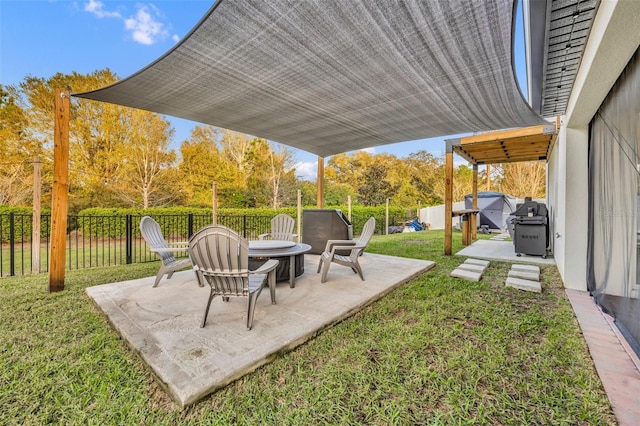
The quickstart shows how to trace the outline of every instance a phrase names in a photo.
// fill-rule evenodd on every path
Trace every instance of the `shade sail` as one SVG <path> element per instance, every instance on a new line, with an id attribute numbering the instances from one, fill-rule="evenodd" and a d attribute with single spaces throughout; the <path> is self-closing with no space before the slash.
<path id="1" fill-rule="evenodd" d="M 544 122 L 524 101 L 515 79 L 512 63 L 513 0 L 441 1 L 407 0 L 397 1 L 291 0 L 220 0 L 179 44 L 158 60 L 135 74 L 110 86 L 74 96 L 132 107 L 213 125 L 272 140 L 322 156 L 393 143 L 448 135 L 535 125 Z"/>

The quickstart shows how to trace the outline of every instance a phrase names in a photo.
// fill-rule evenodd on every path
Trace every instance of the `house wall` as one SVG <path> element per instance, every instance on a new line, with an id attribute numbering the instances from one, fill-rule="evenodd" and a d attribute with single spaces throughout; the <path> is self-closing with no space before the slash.
<path id="1" fill-rule="evenodd" d="M 588 181 L 587 177 L 588 159 L 588 125 L 605 97 L 640 44 L 640 1 L 626 0 L 620 1 L 608 0 L 600 3 L 584 54 L 562 122 L 559 134 L 548 163 L 548 175 L 549 201 L 553 222 L 554 256 L 566 288 L 586 290 L 587 227 L 588 219 Z"/>
<path id="2" fill-rule="evenodd" d="M 553 254 L 566 288 L 586 290 L 587 227 L 588 223 L 588 178 L 587 174 L 588 132 L 586 128 L 578 129 L 567 128 L 563 123 L 549 163 L 549 179 L 554 181 L 549 187 L 555 190 L 549 194 L 550 213 L 552 225 L 550 232 L 553 243 Z"/>

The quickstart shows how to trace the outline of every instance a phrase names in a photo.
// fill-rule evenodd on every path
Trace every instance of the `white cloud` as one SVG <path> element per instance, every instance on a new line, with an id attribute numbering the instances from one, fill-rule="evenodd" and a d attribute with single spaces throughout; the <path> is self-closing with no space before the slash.
<path id="1" fill-rule="evenodd" d="M 124 20 L 126 29 L 131 32 L 133 40 L 141 44 L 150 45 L 160 39 L 164 39 L 168 36 L 168 32 L 165 28 L 164 24 L 157 19 L 159 16 L 159 11 L 155 8 L 150 9 L 144 5 L 138 5 L 138 12 L 133 16 Z"/>
<path id="2" fill-rule="evenodd" d="M 369 148 L 365 148 L 358 151 L 362 151 L 368 153 L 372 155 L 376 153 L 375 147 L 371 147 Z"/>
<path id="3" fill-rule="evenodd" d="M 151 45 L 170 36 L 168 29 L 162 21 L 164 17 L 161 11 L 151 4 L 147 5 L 140 4 L 136 5 L 137 13 L 125 19 L 119 11 L 106 11 L 104 3 L 98 0 L 90 0 L 84 4 L 84 11 L 88 12 L 100 19 L 105 18 L 117 18 L 122 20 L 126 31 L 130 33 L 132 40 L 138 43 L 146 45 Z M 176 34 L 170 37 L 175 41 L 180 40 Z"/>
<path id="4" fill-rule="evenodd" d="M 102 18 L 121 18 L 120 13 L 115 11 L 113 12 L 104 10 L 104 4 L 100 1 L 95 0 L 91 0 L 87 3 L 85 3 L 84 8 L 85 11 L 93 14 L 97 17 L 101 19 Z"/>
<path id="5" fill-rule="evenodd" d="M 295 173 L 297 177 L 303 180 L 312 181 L 317 181 L 317 162 L 297 162 L 294 166 L 296 170 Z"/>

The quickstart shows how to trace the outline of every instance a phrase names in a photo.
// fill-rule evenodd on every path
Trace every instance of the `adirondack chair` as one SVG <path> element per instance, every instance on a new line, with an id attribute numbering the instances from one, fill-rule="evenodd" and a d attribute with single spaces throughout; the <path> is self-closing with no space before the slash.
<path id="1" fill-rule="evenodd" d="M 274 240 L 295 241 L 298 235 L 294 233 L 295 220 L 291 217 L 285 214 L 280 214 L 271 219 L 271 232 L 269 233 L 261 234 L 258 236 L 259 240 L 269 239 Z"/>
<path id="2" fill-rule="evenodd" d="M 152 217 L 146 216 L 141 219 L 140 226 L 140 231 L 148 246 L 151 252 L 155 253 L 161 260 L 161 265 L 155 280 L 153 287 L 157 286 L 164 275 L 167 274 L 167 278 L 170 279 L 175 271 L 183 269 L 192 265 L 189 258 L 178 260 L 174 257 L 174 253 L 179 252 L 187 252 L 188 246 L 186 242 L 172 243 L 167 243 L 161 231 L 159 224 Z"/>
<path id="3" fill-rule="evenodd" d="M 359 238 L 355 240 L 328 240 L 324 252 L 320 255 L 320 259 L 317 272 L 320 273 L 322 270 L 321 281 L 322 283 L 326 282 L 328 270 L 331 264 L 334 263 L 349 267 L 364 281 L 363 272 L 358 260 L 360 256 L 367 246 L 375 230 L 375 218 L 371 217 L 367 221 L 364 226 Z M 345 251 L 349 251 L 349 255 L 337 254 L 336 252 L 344 253 Z"/>
<path id="4" fill-rule="evenodd" d="M 249 250 L 249 242 L 235 231 L 220 225 L 210 225 L 199 230 L 189 239 L 189 254 L 195 270 L 211 288 L 201 327 L 205 326 L 211 303 L 215 295 L 220 295 L 224 301 L 228 302 L 230 297 L 248 297 L 247 329 L 251 331 L 256 302 L 266 282 L 269 283 L 272 304 L 276 303 L 275 291 L 276 279 L 275 269 L 279 265 L 279 260 L 269 260 L 257 269 L 252 271 L 248 270 Z"/>

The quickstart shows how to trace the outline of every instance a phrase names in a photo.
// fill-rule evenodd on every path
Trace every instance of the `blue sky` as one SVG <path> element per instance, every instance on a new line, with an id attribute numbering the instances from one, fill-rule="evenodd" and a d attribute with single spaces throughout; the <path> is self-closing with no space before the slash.
<path id="1" fill-rule="evenodd" d="M 0 0 L 0 83 L 4 85 L 18 84 L 27 76 L 47 78 L 59 72 L 66 74 L 74 72 L 85 74 L 107 68 L 122 78 L 129 76 L 157 59 L 169 50 L 195 26 L 213 4 L 214 0 L 159 0 L 149 1 L 69 0 Z M 444 138 L 434 138 L 424 140 L 387 145 L 368 150 L 372 153 L 389 153 L 402 158 L 423 148 L 438 157 L 443 156 L 445 147 Z M 293 148 L 298 175 L 315 181 L 317 156 Z M 177 149 L 182 141 L 188 138 L 191 130 L 199 123 L 168 117 L 176 131 L 172 147 Z M 525 74 L 521 47 L 516 52 L 517 73 L 522 82 Z M 521 32 L 517 28 L 516 38 L 522 39 Z M 522 91 L 527 87 L 521 83 Z"/>

